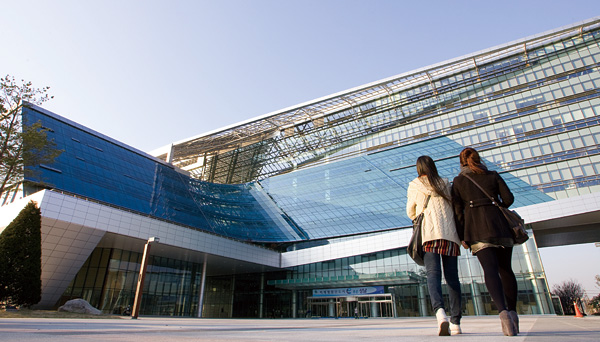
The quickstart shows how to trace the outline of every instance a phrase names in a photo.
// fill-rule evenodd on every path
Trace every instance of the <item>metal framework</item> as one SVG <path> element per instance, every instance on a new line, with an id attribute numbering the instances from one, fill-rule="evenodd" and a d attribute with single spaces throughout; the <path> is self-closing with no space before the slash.
<path id="1" fill-rule="evenodd" d="M 538 58 L 532 51 L 557 41 L 578 36 L 583 39 L 583 33 L 600 27 L 600 16 L 587 21 L 452 60 L 345 91 L 288 109 L 266 115 L 217 132 L 196 137 L 173 145 L 169 154 L 158 156 L 189 172 L 198 179 L 219 183 L 242 183 L 261 179 L 315 163 L 325 157 L 335 157 L 336 152 L 375 133 L 402 125 L 417 119 L 454 110 L 472 101 L 464 90 L 466 86 L 492 79 L 501 74 L 527 67 Z M 383 148 L 407 142 L 395 142 L 378 148 Z M 451 81 L 447 78 L 459 75 Z M 509 59 L 509 63 L 500 62 Z"/>

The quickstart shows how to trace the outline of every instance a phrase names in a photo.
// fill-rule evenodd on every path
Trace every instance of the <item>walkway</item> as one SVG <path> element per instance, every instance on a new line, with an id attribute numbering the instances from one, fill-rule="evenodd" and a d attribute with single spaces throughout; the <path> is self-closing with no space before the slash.
<path id="1" fill-rule="evenodd" d="M 153 342 L 188 341 L 345 341 L 437 341 L 450 339 L 464 341 L 507 341 L 508 337 L 503 336 L 498 318 L 494 316 L 463 317 L 463 335 L 447 337 L 435 337 L 435 318 L 382 318 L 358 319 L 207 319 L 142 317 L 136 321 L 128 318 L 102 319 L 48 319 L 10 318 L 0 319 L 0 341 L 130 341 Z M 511 337 L 509 341 L 600 341 L 600 316 L 588 316 L 584 318 L 576 318 L 572 316 L 521 316 L 521 334 L 516 337 Z"/>

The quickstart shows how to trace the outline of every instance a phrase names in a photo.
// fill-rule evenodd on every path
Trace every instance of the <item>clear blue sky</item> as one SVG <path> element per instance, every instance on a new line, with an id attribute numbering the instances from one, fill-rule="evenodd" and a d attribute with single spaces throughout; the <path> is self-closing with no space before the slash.
<path id="1" fill-rule="evenodd" d="M 600 0 L 495 1 L 305 0 L 301 1 L 281 0 L 143 1 L 139 0 L 67 1 L 0 0 L 0 35 L 2 39 L 0 58 L 0 74 L 32 81 L 36 87 L 50 86 L 54 98 L 43 107 L 141 150 L 148 151 L 180 140 L 334 93 L 600 15 Z M 572 278 L 580 282 L 593 296 L 600 291 L 594 285 L 593 276 L 600 273 L 600 249 L 591 244 L 558 248 L 558 253 L 541 251 L 550 285 Z M 597 260 L 578 272 L 572 264 L 581 265 L 582 252 L 586 261 Z"/>

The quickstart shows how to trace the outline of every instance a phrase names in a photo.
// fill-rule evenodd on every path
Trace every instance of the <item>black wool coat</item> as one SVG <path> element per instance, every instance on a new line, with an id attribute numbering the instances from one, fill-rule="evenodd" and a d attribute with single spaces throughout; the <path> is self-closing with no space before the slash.
<path id="1" fill-rule="evenodd" d="M 470 180 L 461 173 L 454 178 L 452 189 L 452 197 L 458 235 L 461 241 L 466 241 L 469 245 L 475 242 L 494 242 L 501 238 L 512 238 L 510 228 L 504 216 L 501 212 L 483 192 Z M 514 197 L 510 190 L 500 175 L 494 171 L 488 171 L 484 174 L 477 174 L 467 170 L 469 176 L 485 189 L 488 194 L 493 197 L 500 206 L 508 207 L 514 203 Z"/>

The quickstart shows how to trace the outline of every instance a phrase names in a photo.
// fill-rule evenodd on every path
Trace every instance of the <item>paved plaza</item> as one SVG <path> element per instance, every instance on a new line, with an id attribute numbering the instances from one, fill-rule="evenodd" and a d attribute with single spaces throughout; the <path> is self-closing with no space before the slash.
<path id="1" fill-rule="evenodd" d="M 541 315 L 539 316 L 521 316 L 521 335 L 514 337 L 503 336 L 498 318 L 494 316 L 464 317 L 462 322 L 463 334 L 458 336 L 444 337 L 435 336 L 435 321 L 434 317 L 422 318 L 319 319 L 210 319 L 143 317 L 137 320 L 126 318 L 104 319 L 62 319 L 10 318 L 0 319 L 0 341 L 138 341 L 149 342 L 188 341 L 385 341 L 437 341 L 447 339 L 466 341 L 543 341 L 600 341 L 600 317 L 596 316 L 583 317 Z"/>

